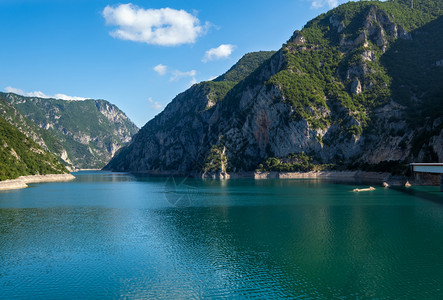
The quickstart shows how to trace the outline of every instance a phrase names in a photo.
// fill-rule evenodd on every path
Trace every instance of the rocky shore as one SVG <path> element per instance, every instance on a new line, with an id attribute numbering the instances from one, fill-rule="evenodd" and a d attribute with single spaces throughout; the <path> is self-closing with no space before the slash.
<path id="1" fill-rule="evenodd" d="M 314 179 L 338 181 L 351 181 L 378 184 L 383 187 L 396 186 L 410 186 L 414 185 L 418 186 L 422 185 L 427 186 L 438 186 L 440 181 L 438 174 L 422 173 L 416 173 L 413 177 L 401 176 L 395 176 L 388 172 L 347 171 L 320 171 L 298 172 L 255 172 L 251 171 L 226 173 L 225 172 L 199 173 L 190 173 L 186 174 L 178 172 L 172 172 L 164 171 L 162 172 L 141 172 L 137 174 L 148 174 L 154 176 L 172 176 L 187 177 L 187 176 L 205 179 L 206 180 L 224 180 L 244 178 L 248 178 L 257 180 L 274 179 Z"/>
<path id="2" fill-rule="evenodd" d="M 237 173 L 223 174 L 219 176 L 212 176 L 212 178 L 219 179 L 249 178 L 253 178 L 257 180 L 272 179 L 316 179 L 340 181 L 357 181 L 377 183 L 384 187 L 393 186 L 429 185 L 439 185 L 439 174 L 417 174 L 413 177 L 399 176 L 395 176 L 389 173 L 383 172 L 350 171 L 311 171 L 309 172 L 249 172 Z"/>
<path id="3" fill-rule="evenodd" d="M 47 175 L 37 175 L 21 176 L 15 179 L 0 181 L 0 190 L 6 190 L 19 189 L 28 187 L 28 184 L 32 183 L 53 182 L 61 182 L 70 181 L 76 178 L 71 174 L 49 174 Z"/>
<path id="4" fill-rule="evenodd" d="M 254 173 L 254 179 L 267 179 L 271 178 L 288 179 L 317 179 L 340 180 L 350 180 L 374 182 L 386 187 L 391 186 L 400 186 L 423 185 L 439 185 L 439 174 L 418 174 L 414 177 L 399 176 L 395 176 L 389 173 L 377 172 L 355 171 L 312 171 L 310 172 L 258 172 Z"/>
<path id="5" fill-rule="evenodd" d="M 266 179 L 270 178 L 289 179 L 293 179 L 297 178 L 302 179 L 311 179 L 315 178 L 324 179 L 358 179 L 377 180 L 381 180 L 386 181 L 392 174 L 388 173 L 368 172 L 360 171 L 312 171 L 308 172 L 258 172 L 254 173 L 254 179 Z"/>

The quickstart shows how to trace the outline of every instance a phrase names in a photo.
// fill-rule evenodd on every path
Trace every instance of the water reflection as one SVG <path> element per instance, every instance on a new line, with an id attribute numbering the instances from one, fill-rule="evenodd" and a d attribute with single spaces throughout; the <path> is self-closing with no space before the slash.
<path id="1" fill-rule="evenodd" d="M 443 259 L 440 254 L 443 237 L 443 206 L 415 198 L 397 191 L 381 189 L 365 194 L 351 193 L 353 186 L 312 181 L 280 180 L 261 181 L 239 180 L 225 182 L 189 180 L 179 184 L 168 182 L 168 178 L 135 177 L 129 174 L 86 174 L 79 175 L 74 183 L 45 184 L 15 193 L 0 194 L 0 298 L 27 297 L 48 298 L 217 298 L 222 297 L 289 298 L 442 298 Z M 189 200 L 186 206 L 173 203 L 165 195 L 170 187 L 172 196 Z"/>

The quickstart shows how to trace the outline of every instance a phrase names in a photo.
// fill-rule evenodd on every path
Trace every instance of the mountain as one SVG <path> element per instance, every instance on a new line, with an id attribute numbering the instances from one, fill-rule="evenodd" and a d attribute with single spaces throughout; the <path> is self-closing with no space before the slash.
<path id="1" fill-rule="evenodd" d="M 416 161 L 443 161 L 443 42 L 443 3 L 438 0 L 415 0 L 411 8 L 411 1 L 397 0 L 384 2 L 372 1 L 349 2 L 315 18 L 294 34 L 275 54 L 250 68 L 234 81 L 224 81 L 235 68 L 213 81 L 197 84 L 175 98 L 159 115 L 144 126 L 129 145 L 121 150 L 107 165 L 107 169 L 118 171 L 185 174 L 192 172 L 208 174 L 245 171 L 258 169 L 288 171 L 328 168 L 353 168 L 371 170 L 392 170 L 402 163 Z M 219 92 L 215 93 L 212 87 L 217 87 Z"/>
<path id="2" fill-rule="evenodd" d="M 121 110 L 114 105 L 104 100 L 71 101 L 22 96 L 11 93 L 0 93 L 0 106 L 6 102 L 10 104 L 17 112 L 4 117 L 28 136 L 38 142 L 42 147 L 58 156 L 64 164 L 72 168 L 101 168 L 108 162 L 118 149 L 127 144 L 138 129 Z"/>
<path id="3" fill-rule="evenodd" d="M 63 148 L 59 141 L 50 133 L 46 130 L 39 127 L 31 121 L 25 117 L 8 101 L 0 95 L 0 116 L 23 133 L 29 138 L 33 140 L 39 144 L 43 149 L 48 152 L 57 153 L 61 152 Z"/>
<path id="4" fill-rule="evenodd" d="M 272 55 L 276 53 L 276 51 L 260 51 L 258 52 L 248 53 L 241 58 L 235 65 L 230 68 L 227 72 L 213 80 L 215 82 L 225 81 L 229 81 L 234 83 L 238 83 L 249 75 L 261 65 L 265 61 L 269 59 Z"/>
<path id="5" fill-rule="evenodd" d="M 50 174 L 61 174 L 69 172 L 58 160 L 55 156 L 48 152 L 34 141 L 26 136 L 22 132 L 0 116 L 0 180 L 13 179 L 23 175 Z"/>
<path id="6" fill-rule="evenodd" d="M 208 142 L 201 140 L 208 129 L 208 120 L 218 103 L 224 99 L 229 91 L 275 53 L 274 51 L 263 51 L 261 52 L 247 54 L 227 72 L 212 81 L 208 81 L 193 85 L 190 89 L 180 94 L 166 107 L 164 111 L 146 124 L 134 137 L 134 141 L 127 147 L 122 148 L 105 168 L 115 170 L 130 170 L 134 172 L 145 172 L 149 171 L 162 172 L 182 172 L 186 170 L 196 169 L 192 165 L 200 150 L 201 145 Z"/>

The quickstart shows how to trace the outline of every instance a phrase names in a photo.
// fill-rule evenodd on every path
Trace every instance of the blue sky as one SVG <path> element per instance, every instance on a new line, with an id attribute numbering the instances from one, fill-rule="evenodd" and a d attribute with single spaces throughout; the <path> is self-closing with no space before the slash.
<path id="1" fill-rule="evenodd" d="M 135 1 L 128 2 L 93 0 L 0 0 L 0 90 L 22 94 L 49 97 L 80 99 L 84 98 L 105 99 L 118 106 L 140 127 L 161 111 L 176 95 L 190 87 L 192 83 L 209 80 L 225 72 L 246 53 L 263 50 L 278 50 L 289 38 L 295 29 L 301 29 L 308 20 L 346 1 L 337 0 L 209 1 L 178 0 L 172 1 Z"/>

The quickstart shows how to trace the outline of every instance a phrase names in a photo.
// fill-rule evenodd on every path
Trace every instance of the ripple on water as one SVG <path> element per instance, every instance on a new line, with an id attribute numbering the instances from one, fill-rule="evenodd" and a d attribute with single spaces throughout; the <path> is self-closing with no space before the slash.
<path id="1" fill-rule="evenodd" d="M 443 258 L 440 254 L 443 237 L 443 206 L 394 191 L 377 191 L 373 194 L 357 196 L 349 192 L 351 186 L 289 181 L 270 181 L 252 184 L 248 181 L 215 182 L 194 184 L 192 204 L 187 207 L 175 207 L 160 196 L 166 184 L 160 179 L 136 179 L 124 175 L 99 179 L 97 184 L 92 182 L 100 175 L 90 175 L 72 184 L 36 185 L 33 190 L 0 195 L 0 298 L 177 298 L 436 298 L 442 298 Z M 74 185 L 79 199 L 71 196 L 59 198 Z"/>

